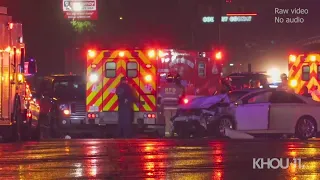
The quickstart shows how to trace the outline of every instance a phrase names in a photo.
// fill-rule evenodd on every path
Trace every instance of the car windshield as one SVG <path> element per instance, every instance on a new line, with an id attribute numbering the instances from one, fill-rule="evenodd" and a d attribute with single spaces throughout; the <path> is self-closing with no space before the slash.
<path id="1" fill-rule="evenodd" d="M 71 81 L 55 81 L 53 85 L 54 85 L 54 95 L 58 97 L 62 97 L 62 98 L 71 96 L 79 98 L 85 98 L 86 93 L 86 89 L 85 82 L 78 80 L 73 80 Z"/>
<path id="2" fill-rule="evenodd" d="M 236 101 L 245 95 L 249 93 L 248 91 L 233 91 L 229 93 L 228 92 L 228 96 L 231 102 L 235 102 Z"/>

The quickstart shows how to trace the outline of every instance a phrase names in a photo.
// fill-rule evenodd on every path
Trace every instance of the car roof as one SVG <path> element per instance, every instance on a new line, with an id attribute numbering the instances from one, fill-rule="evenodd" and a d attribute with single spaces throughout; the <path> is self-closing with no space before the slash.
<path id="1" fill-rule="evenodd" d="M 85 80 L 86 79 L 82 76 L 78 75 L 62 74 L 54 74 L 56 75 L 46 76 L 45 78 L 54 80 L 59 81 L 67 81 L 72 80 L 70 81 L 75 80 L 81 80 L 81 79 Z"/>

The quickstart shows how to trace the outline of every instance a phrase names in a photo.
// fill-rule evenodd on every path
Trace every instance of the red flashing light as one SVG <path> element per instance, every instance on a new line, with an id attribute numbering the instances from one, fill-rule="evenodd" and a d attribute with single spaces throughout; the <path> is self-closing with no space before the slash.
<path id="1" fill-rule="evenodd" d="M 29 111 L 27 114 L 28 119 L 29 118 L 33 117 L 32 116 L 32 115 Z"/>
<path id="2" fill-rule="evenodd" d="M 95 50 L 88 50 L 88 57 L 90 58 L 92 58 L 96 57 L 97 53 Z"/>
<path id="3" fill-rule="evenodd" d="M 156 55 L 155 50 L 149 50 L 148 53 L 148 57 L 151 58 L 155 58 Z"/>
<path id="4" fill-rule="evenodd" d="M 215 53 L 215 59 L 220 60 L 222 59 L 222 53 L 223 52 L 219 51 Z"/>
<path id="5" fill-rule="evenodd" d="M 119 54 L 120 57 L 124 57 L 125 56 L 125 52 L 124 51 L 120 51 Z"/>
<path id="6" fill-rule="evenodd" d="M 90 114 L 88 114 L 88 118 L 91 118 L 93 116 Z"/>
<path id="7" fill-rule="evenodd" d="M 152 114 L 152 118 L 155 118 L 157 116 L 154 114 Z"/>
<path id="8" fill-rule="evenodd" d="M 12 30 L 14 25 L 13 23 L 9 23 L 8 26 L 10 30 Z"/>
<path id="9" fill-rule="evenodd" d="M 147 115 L 148 118 L 152 118 L 152 115 L 150 114 Z"/>
<path id="10" fill-rule="evenodd" d="M 298 57 L 292 54 L 290 55 L 289 56 L 289 61 L 291 62 L 295 62 L 297 58 Z"/>
<path id="11" fill-rule="evenodd" d="M 186 99 L 183 99 L 184 104 L 188 104 L 189 100 L 185 98 Z"/>
<path id="12" fill-rule="evenodd" d="M 165 56 L 165 53 L 161 50 L 158 51 L 158 55 L 161 59 L 162 58 Z"/>

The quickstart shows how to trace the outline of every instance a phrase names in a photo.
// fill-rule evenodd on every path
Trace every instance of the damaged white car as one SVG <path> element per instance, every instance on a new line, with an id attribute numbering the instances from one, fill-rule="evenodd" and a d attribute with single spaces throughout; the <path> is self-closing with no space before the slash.
<path id="1" fill-rule="evenodd" d="M 197 98 L 182 106 L 180 108 L 173 120 L 175 132 L 180 136 L 187 137 L 191 135 L 197 136 L 212 135 L 227 135 L 225 129 L 231 129 L 235 132 L 253 135 L 268 134 L 294 135 L 301 139 L 308 139 L 316 136 L 320 127 L 320 115 L 318 112 L 320 108 L 320 103 L 315 101 L 310 98 L 277 89 L 250 89 L 244 90 L 234 91 L 226 95 L 221 95 L 209 97 L 203 97 Z"/>

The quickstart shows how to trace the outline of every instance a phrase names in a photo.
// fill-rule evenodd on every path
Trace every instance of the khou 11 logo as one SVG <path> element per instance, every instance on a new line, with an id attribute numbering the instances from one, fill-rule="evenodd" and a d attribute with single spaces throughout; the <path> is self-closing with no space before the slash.
<path id="1" fill-rule="evenodd" d="M 253 169 L 288 169 L 290 165 L 290 164 L 300 169 L 304 167 L 301 164 L 301 158 L 291 158 L 293 159 L 287 158 L 253 158 Z"/>

